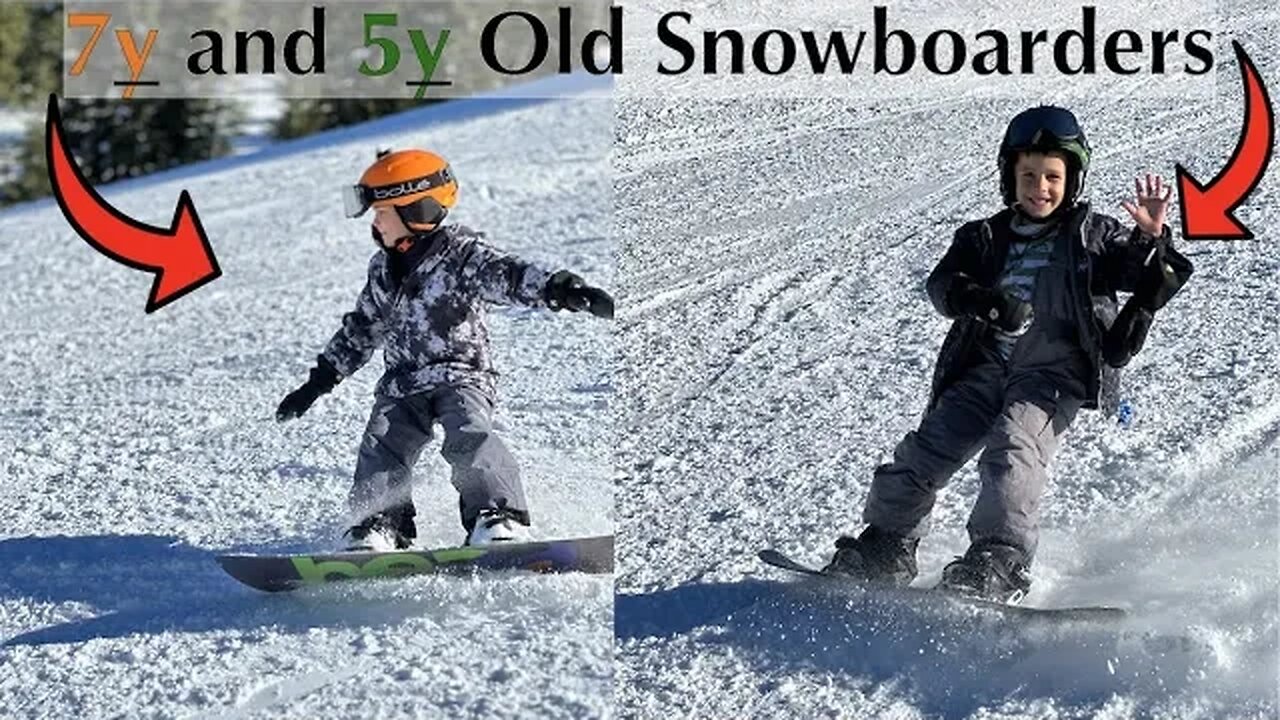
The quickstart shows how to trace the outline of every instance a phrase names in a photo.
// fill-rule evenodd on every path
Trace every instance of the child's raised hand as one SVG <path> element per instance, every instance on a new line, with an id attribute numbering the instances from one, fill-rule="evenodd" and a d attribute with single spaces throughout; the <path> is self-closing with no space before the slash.
<path id="1" fill-rule="evenodd" d="M 1147 173 L 1144 186 L 1142 178 L 1135 178 L 1135 186 L 1138 202 L 1122 201 L 1121 205 L 1131 216 L 1140 230 L 1149 235 L 1157 237 L 1162 235 L 1167 211 L 1171 201 L 1173 186 L 1164 184 L 1161 176 Z"/>

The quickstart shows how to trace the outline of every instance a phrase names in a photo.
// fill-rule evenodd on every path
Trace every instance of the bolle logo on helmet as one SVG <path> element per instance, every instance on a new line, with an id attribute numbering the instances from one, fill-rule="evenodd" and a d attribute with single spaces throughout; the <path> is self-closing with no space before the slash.
<path id="1" fill-rule="evenodd" d="M 375 201 L 399 197 L 424 191 L 433 187 L 430 176 L 418 179 L 407 181 L 398 185 L 392 186 L 386 186 L 373 188 L 372 194 Z"/>

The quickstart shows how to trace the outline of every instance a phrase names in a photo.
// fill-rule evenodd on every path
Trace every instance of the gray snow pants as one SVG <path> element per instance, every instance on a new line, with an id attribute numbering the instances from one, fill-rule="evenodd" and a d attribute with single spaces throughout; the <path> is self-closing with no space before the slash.
<path id="1" fill-rule="evenodd" d="M 1085 387 L 1075 373 L 1046 366 L 1022 370 L 984 352 L 983 360 L 946 389 L 915 431 L 909 432 L 895 448 L 892 462 L 877 467 L 863 515 L 865 523 L 911 537 L 923 537 L 938 493 L 964 464 L 982 449 L 979 461 L 980 491 L 967 525 L 971 543 L 998 542 L 1021 549 L 1030 564 L 1037 546 L 1040 500 L 1047 484 L 1049 467 L 1065 432 L 1084 401 Z"/>
<path id="2" fill-rule="evenodd" d="M 488 507 L 505 507 L 522 513 L 527 521 L 528 510 L 517 462 L 501 439 L 494 433 L 491 421 L 493 400 L 477 388 L 466 386 L 444 386 L 431 392 L 400 398 L 378 397 L 372 412 L 359 451 L 349 506 L 355 522 L 379 511 L 412 508 L 412 470 L 425 446 L 433 437 L 433 425 L 438 422 L 445 433 L 440 453 L 452 468 L 452 483 L 460 494 L 460 508 L 463 527 L 470 532 L 480 511 Z"/>

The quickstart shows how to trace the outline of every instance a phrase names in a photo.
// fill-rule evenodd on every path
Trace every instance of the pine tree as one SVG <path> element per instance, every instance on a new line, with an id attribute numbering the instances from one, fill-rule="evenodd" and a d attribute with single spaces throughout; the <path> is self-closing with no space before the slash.
<path id="1" fill-rule="evenodd" d="M 282 139 L 300 137 L 331 128 L 354 124 L 418 107 L 434 100 L 396 99 L 298 99 L 288 101 L 285 111 L 275 124 L 274 135 Z"/>
<path id="2" fill-rule="evenodd" d="M 0 3 L 0 106 L 17 102 L 16 90 L 25 66 L 19 61 L 26 44 L 28 20 L 28 12 L 26 6 L 20 3 Z"/>
<path id="3" fill-rule="evenodd" d="M 231 150 L 229 136 L 239 120 L 239 108 L 226 102 L 207 100 L 135 100 L 72 100 L 62 102 L 63 129 L 73 156 L 88 181 L 95 185 L 129 177 L 133 177 L 227 154 Z M 23 171 L 17 181 L 5 190 L 11 202 L 44 196 L 50 192 L 44 146 L 44 126 L 40 123 L 28 130 L 19 158 Z"/>

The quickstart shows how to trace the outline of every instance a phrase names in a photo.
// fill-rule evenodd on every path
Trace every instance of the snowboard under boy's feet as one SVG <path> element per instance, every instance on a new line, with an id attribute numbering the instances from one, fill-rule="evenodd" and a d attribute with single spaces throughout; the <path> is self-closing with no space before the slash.
<path id="1" fill-rule="evenodd" d="M 816 577 L 837 586 L 849 585 L 862 587 L 862 592 L 871 597 L 877 597 L 890 601 L 900 600 L 914 607 L 947 609 L 958 604 L 986 611 L 996 612 L 1011 620 L 1059 623 L 1066 622 L 1110 622 L 1122 620 L 1127 617 L 1127 611 L 1121 608 L 1106 606 L 1089 606 L 1042 608 L 1005 604 L 970 596 L 920 587 L 895 587 L 877 583 L 865 583 L 838 573 L 828 573 L 794 560 L 775 550 L 765 549 L 758 553 L 760 559 L 771 566 L 810 577 Z"/>
<path id="2" fill-rule="evenodd" d="M 970 547 L 964 556 L 958 557 L 944 568 L 942 578 L 936 589 L 1005 604 L 1016 605 L 1026 597 L 1031 584 L 1030 576 L 1021 551 L 1014 547 L 997 543 L 979 543 Z"/>
<path id="3" fill-rule="evenodd" d="M 835 542 L 837 549 L 832 559 L 823 570 L 825 574 L 844 575 L 860 579 L 902 587 L 909 585 L 917 575 L 916 550 L 919 540 L 898 535 L 869 526 L 857 537 L 842 536 Z"/>
<path id="4" fill-rule="evenodd" d="M 472 576 L 478 571 L 519 570 L 541 573 L 564 572 L 613 573 L 613 535 L 587 537 L 555 539 L 523 543 L 495 543 L 482 547 L 464 547 L 394 550 L 390 552 L 345 552 L 312 554 L 256 555 L 234 554 L 219 555 L 215 558 L 228 574 L 248 586 L 268 592 L 286 591 L 339 581 L 375 579 L 438 573 Z"/>

